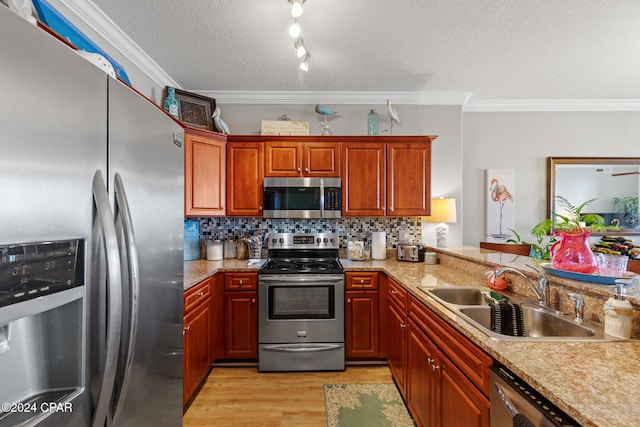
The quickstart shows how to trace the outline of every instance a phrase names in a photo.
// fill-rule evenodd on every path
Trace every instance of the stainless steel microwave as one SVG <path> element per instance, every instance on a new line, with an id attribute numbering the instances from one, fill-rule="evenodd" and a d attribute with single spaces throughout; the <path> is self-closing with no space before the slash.
<path id="1" fill-rule="evenodd" d="M 264 178 L 263 205 L 263 217 L 270 218 L 340 218 L 342 205 L 341 196 L 341 178 Z"/>

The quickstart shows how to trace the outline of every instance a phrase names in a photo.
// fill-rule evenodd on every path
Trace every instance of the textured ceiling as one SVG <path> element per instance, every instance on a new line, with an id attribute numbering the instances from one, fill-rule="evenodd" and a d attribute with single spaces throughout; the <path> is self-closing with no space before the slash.
<path id="1" fill-rule="evenodd" d="M 287 30 L 292 21 L 287 0 L 92 0 L 96 5 L 183 89 L 194 91 L 315 91 L 414 92 L 471 92 L 474 99 L 640 99 L 640 1 L 634 0 L 308 0 L 304 3 L 304 13 L 299 20 L 305 41 L 312 56 L 308 73 L 301 71 Z"/>

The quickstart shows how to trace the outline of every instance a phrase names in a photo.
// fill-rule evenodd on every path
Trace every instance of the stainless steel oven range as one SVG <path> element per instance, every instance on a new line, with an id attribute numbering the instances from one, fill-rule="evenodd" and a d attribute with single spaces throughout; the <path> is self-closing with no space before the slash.
<path id="1" fill-rule="evenodd" d="M 268 260 L 259 271 L 258 304 L 259 371 L 316 371 L 345 369 L 344 320 L 344 272 L 338 258 L 339 239 L 336 233 L 277 233 L 268 235 Z"/>

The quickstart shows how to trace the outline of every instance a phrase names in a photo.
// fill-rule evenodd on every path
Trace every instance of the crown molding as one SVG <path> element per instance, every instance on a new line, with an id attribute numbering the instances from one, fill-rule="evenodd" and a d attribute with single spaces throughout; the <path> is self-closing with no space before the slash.
<path id="1" fill-rule="evenodd" d="M 467 92 L 369 92 L 347 91 L 216 91 L 207 90 L 194 92 L 202 95 L 215 98 L 218 102 L 232 104 L 314 104 L 319 103 L 342 104 L 384 104 L 386 99 L 392 99 L 394 104 L 413 105 L 463 105 L 469 98 L 471 94 Z"/>
<path id="2" fill-rule="evenodd" d="M 107 16 L 90 0 L 59 0 L 61 4 L 74 14 L 115 48 L 160 87 L 169 86 L 180 88 L 180 86 L 150 57 L 132 40 Z"/>
<path id="3" fill-rule="evenodd" d="M 640 99 L 579 99 L 571 100 L 549 99 L 517 99 L 509 100 L 489 99 L 485 100 L 479 99 L 477 100 L 470 100 L 463 105 L 462 112 L 562 112 L 591 111 L 595 112 L 612 111 L 640 111 Z"/>

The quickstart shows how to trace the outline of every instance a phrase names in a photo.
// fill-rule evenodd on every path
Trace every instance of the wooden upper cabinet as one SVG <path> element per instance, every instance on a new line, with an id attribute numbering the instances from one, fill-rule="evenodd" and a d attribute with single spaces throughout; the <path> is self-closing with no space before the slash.
<path id="1" fill-rule="evenodd" d="M 386 216 L 430 216 L 431 184 L 431 143 L 408 143 L 393 143 L 387 144 L 387 169 Z"/>
<path id="2" fill-rule="evenodd" d="M 335 142 L 306 142 L 284 141 L 265 141 L 265 176 L 272 177 L 339 177 L 339 158 L 340 154 L 339 143 Z"/>
<path id="3" fill-rule="evenodd" d="M 264 173 L 264 144 L 259 142 L 227 142 L 227 216 L 262 216 L 262 192 Z"/>
<path id="4" fill-rule="evenodd" d="M 226 137 L 222 135 L 209 134 L 186 128 L 185 133 L 185 216 L 225 216 L 226 165 Z"/>
<path id="5" fill-rule="evenodd" d="M 344 216 L 385 216 L 385 143 L 344 142 L 342 146 L 342 164 L 341 168 L 342 188 L 342 203 Z"/>

